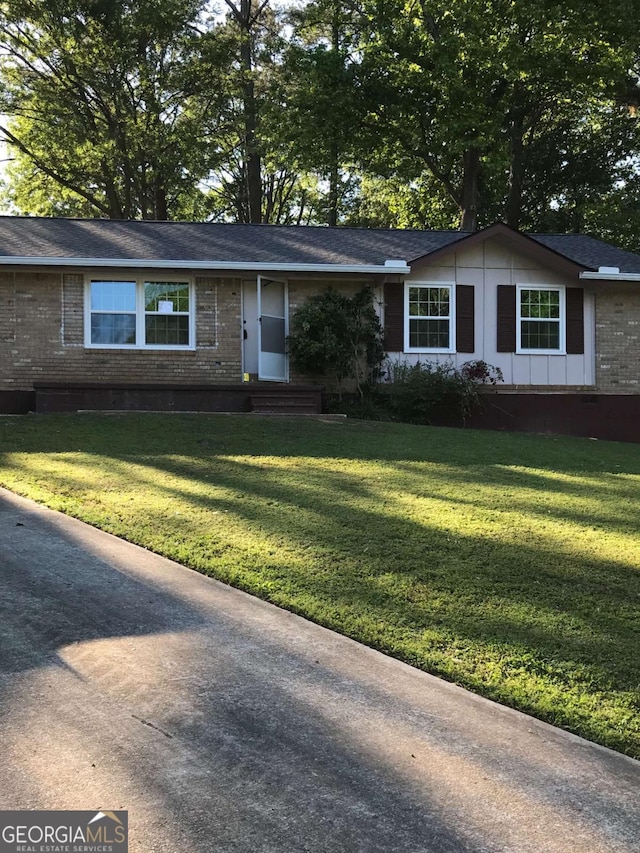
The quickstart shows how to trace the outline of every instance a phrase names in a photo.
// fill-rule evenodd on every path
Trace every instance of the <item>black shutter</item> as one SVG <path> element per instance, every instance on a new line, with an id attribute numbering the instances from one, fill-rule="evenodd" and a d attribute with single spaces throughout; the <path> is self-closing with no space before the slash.
<path id="1" fill-rule="evenodd" d="M 403 352 L 404 348 L 404 287 L 402 283 L 384 283 L 384 301 L 385 305 L 384 318 L 384 347 L 386 352 Z"/>
<path id="2" fill-rule="evenodd" d="M 466 285 L 456 285 L 456 351 L 462 353 L 473 353 L 475 350 L 475 320 L 474 309 L 475 287 Z"/>
<path id="3" fill-rule="evenodd" d="M 566 350 L 567 354 L 584 354 L 584 290 L 581 288 L 566 288 Z"/>
<path id="4" fill-rule="evenodd" d="M 497 352 L 515 352 L 516 348 L 516 286 L 511 286 L 499 285 L 497 288 Z"/>

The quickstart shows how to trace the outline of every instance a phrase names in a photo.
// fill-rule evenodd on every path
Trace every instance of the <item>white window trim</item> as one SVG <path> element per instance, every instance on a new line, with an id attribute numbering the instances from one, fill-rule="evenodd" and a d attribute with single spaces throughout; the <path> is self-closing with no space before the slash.
<path id="1" fill-rule="evenodd" d="M 456 352 L 456 342 L 455 338 L 456 324 L 456 298 L 455 289 L 456 283 L 451 281 L 405 281 L 404 300 L 404 352 L 410 353 L 451 354 Z M 409 289 L 414 287 L 448 289 L 450 293 L 449 342 L 449 348 L 433 348 L 411 347 L 410 342 Z"/>
<path id="2" fill-rule="evenodd" d="M 555 285 L 531 283 L 525 284 L 516 284 L 516 354 L 531 355 L 566 355 L 566 289 L 564 285 Z M 559 325 L 559 349 L 536 349 L 521 347 L 521 320 L 535 320 L 535 318 L 522 318 L 521 313 L 521 294 L 522 290 L 539 290 L 558 291 L 560 296 L 560 308 L 558 321 Z"/>
<path id="3" fill-rule="evenodd" d="M 186 276 L 174 276 L 170 278 L 150 275 L 112 275 L 104 274 L 103 276 L 93 275 L 85 275 L 84 292 L 84 345 L 86 349 L 137 350 L 161 350 L 186 351 L 195 350 L 195 287 L 193 279 Z M 91 342 L 91 281 L 136 282 L 136 340 L 140 343 L 132 344 L 100 344 Z M 145 344 L 145 319 L 144 282 L 157 281 L 174 281 L 178 283 L 186 283 L 189 287 L 189 345 L 163 344 Z M 129 311 L 112 312 L 113 313 L 131 314 Z M 186 316 L 181 311 L 178 316 Z"/>

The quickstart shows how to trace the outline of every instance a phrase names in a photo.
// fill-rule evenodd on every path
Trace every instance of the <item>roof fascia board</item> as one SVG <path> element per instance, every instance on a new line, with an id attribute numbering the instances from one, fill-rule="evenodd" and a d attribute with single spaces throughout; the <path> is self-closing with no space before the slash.
<path id="1" fill-rule="evenodd" d="M 502 223 L 495 223 L 487 228 L 471 233 L 461 232 L 461 237 L 448 244 L 418 258 L 408 260 L 411 265 L 424 260 L 431 260 L 456 250 L 462 245 L 466 248 L 496 236 L 504 237 L 513 243 L 525 254 L 544 265 L 551 267 L 559 272 L 571 275 L 579 274 L 587 268 L 537 241 L 533 238 Z"/>
<path id="2" fill-rule="evenodd" d="M 602 273 L 590 271 L 585 271 L 580 274 L 580 278 L 584 280 L 609 281 L 618 282 L 640 282 L 640 273 L 627 273 L 623 272 L 617 273 Z"/>
<path id="3" fill-rule="evenodd" d="M 205 270 L 271 272 L 357 273 L 372 274 L 384 273 L 409 274 L 412 269 L 406 263 L 377 265 L 369 264 L 322 264 L 258 263 L 219 261 L 196 261 L 174 260 L 108 258 L 26 257 L 0 256 L 0 265 L 31 266 L 123 268 L 173 269 L 180 270 Z"/>

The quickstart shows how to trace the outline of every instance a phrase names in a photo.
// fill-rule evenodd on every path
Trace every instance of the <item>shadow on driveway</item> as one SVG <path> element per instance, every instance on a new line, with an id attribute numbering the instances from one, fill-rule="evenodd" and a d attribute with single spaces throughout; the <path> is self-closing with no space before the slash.
<path id="1" fill-rule="evenodd" d="M 332 853 L 460 853 L 464 851 L 535 853 L 630 853 L 638 848 L 640 764 L 476 697 L 278 609 L 77 522 L 4 492 L 0 494 L 0 727 L 6 771 L 0 778 L 2 808 L 129 808 L 132 850 L 161 852 Z"/>

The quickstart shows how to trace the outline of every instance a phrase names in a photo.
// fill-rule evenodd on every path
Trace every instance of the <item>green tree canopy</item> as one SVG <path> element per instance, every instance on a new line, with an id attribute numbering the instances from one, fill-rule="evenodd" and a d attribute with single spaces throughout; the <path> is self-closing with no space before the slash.
<path id="1" fill-rule="evenodd" d="M 499 219 L 528 230 L 586 230 L 637 250 L 640 236 L 640 126 L 640 43 L 635 0 L 526 0 L 311 0 L 300 7 L 286 8 L 261 0 L 155 0 L 0 0 L 0 134 L 8 143 L 12 161 L 6 172 L 4 195 L 14 210 L 26 213 L 134 218 L 218 219 L 244 222 L 317 223 L 393 227 L 481 227 Z"/>
<path id="2" fill-rule="evenodd" d="M 566 147 L 579 139 L 586 121 L 602 135 L 598 144 L 607 146 L 610 121 L 592 121 L 593 114 L 629 116 L 619 96 L 638 48 L 635 4 L 627 0 L 613 6 L 603 0 L 570 0 L 564 3 L 535 0 L 526 3 L 509 0 L 384 0 L 363 0 L 365 26 L 362 42 L 361 83 L 369 109 L 362 155 L 370 169 L 382 175 L 419 176 L 426 168 L 459 210 L 461 228 L 471 230 L 497 216 L 516 227 L 521 221 L 527 192 L 544 181 L 550 200 L 553 192 L 547 179 L 547 162 L 535 156 L 538 148 L 557 146 L 560 136 Z M 566 184 L 566 169 L 578 164 L 568 150 L 561 182 Z"/>
<path id="3" fill-rule="evenodd" d="M 196 60 L 200 61 L 198 37 L 191 24 L 200 11 L 200 0 L 134 0 L 53 0 L 43 3 L 32 0 L 11 0 L 0 4 L 0 37 L 5 54 L 2 70 L 2 112 L 9 117 L 2 129 L 16 158 L 10 172 L 12 198 L 17 207 L 36 213 L 89 213 L 116 218 L 161 218 L 199 214 L 197 183 L 210 168 L 211 152 L 199 130 L 214 109 L 221 114 L 214 97 L 219 88 L 209 76 L 205 98 L 204 73 L 195 73 Z M 218 70 L 210 63 L 210 73 Z"/>

